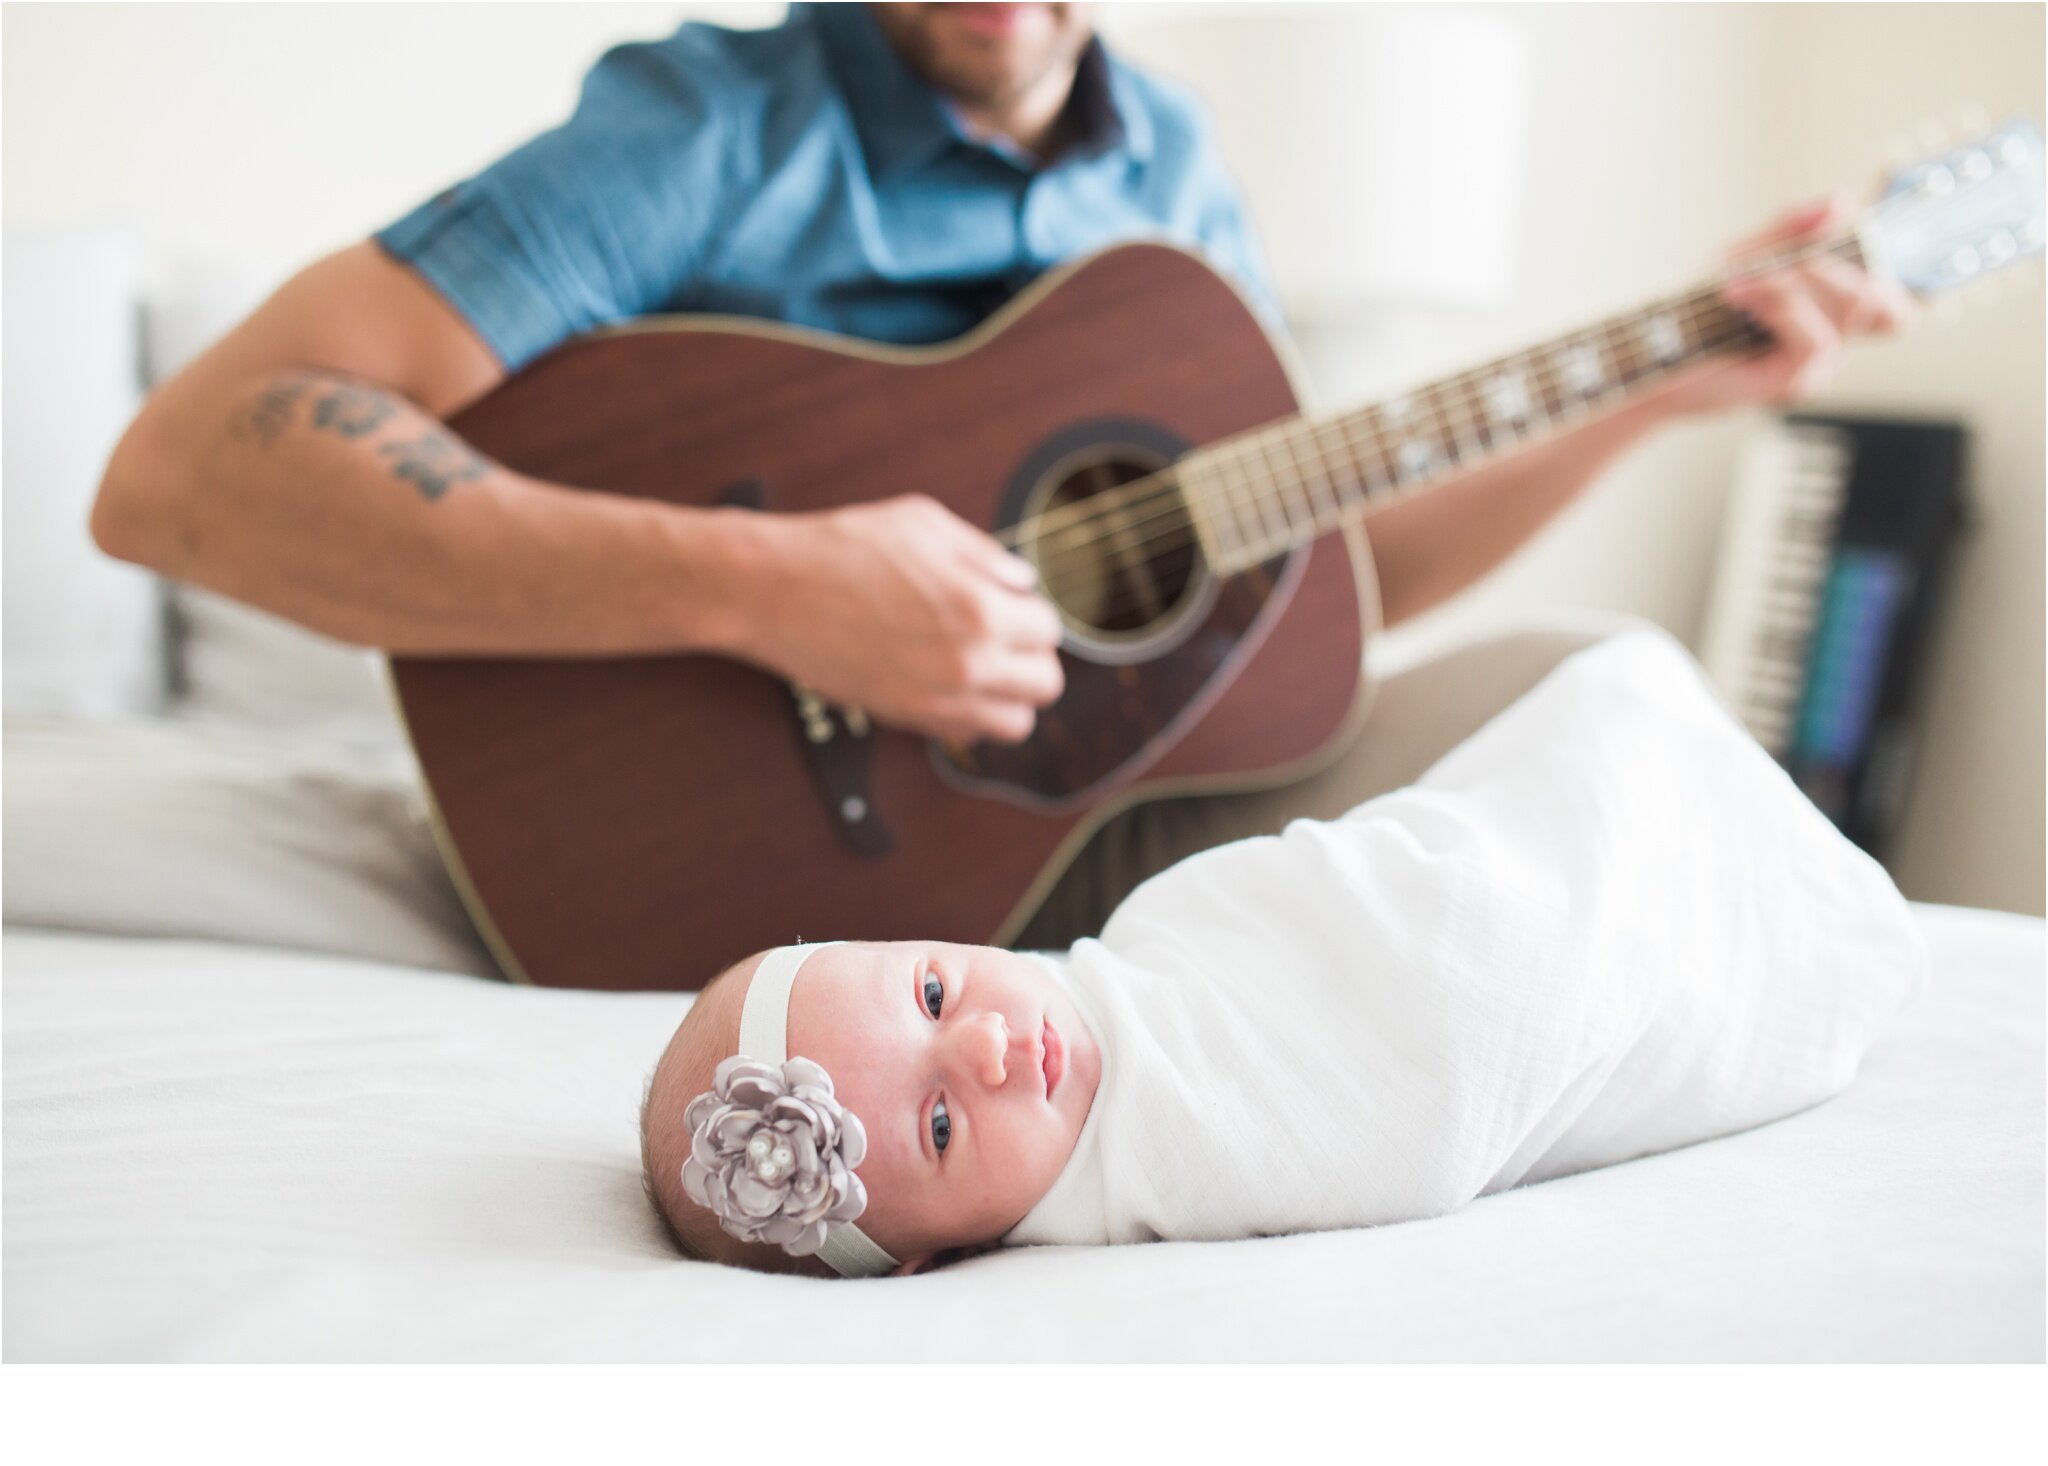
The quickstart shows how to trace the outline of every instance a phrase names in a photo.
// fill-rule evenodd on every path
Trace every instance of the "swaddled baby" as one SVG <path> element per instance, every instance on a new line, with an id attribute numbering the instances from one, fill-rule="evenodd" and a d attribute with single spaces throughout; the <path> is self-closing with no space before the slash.
<path id="1" fill-rule="evenodd" d="M 1648 629 L 1579 652 L 1410 787 L 1367 802 L 1337 821 L 1297 821 L 1278 836 L 1235 842 L 1184 861 L 1133 891 L 1096 939 L 1055 957 L 927 942 L 777 948 L 728 968 L 697 1001 L 657 1067 L 643 1123 L 652 1194 L 687 1251 L 747 1266 L 856 1275 L 912 1270 L 958 1250 L 993 1244 L 1219 1240 L 1439 1216 L 1488 1193 L 1724 1135 L 1796 1112 L 1841 1091 L 1888 1020 L 1924 981 L 1925 951 L 1903 901 L 1881 869 L 1834 830 L 1722 709 L 1685 651 Z"/>

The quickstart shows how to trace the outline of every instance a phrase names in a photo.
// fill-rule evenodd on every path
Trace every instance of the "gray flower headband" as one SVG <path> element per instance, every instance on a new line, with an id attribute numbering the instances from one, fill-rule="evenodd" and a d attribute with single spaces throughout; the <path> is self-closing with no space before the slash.
<path id="1" fill-rule="evenodd" d="M 869 1277 L 893 1271 L 899 1263 L 854 1225 L 869 1199 L 855 1171 L 867 1151 L 864 1126 L 835 1096 L 830 1075 L 812 1060 L 787 1057 L 787 1010 L 793 983 L 806 958 L 832 943 L 776 947 L 758 963 L 742 1008 L 738 1053 L 722 1061 L 714 1072 L 714 1087 L 691 1100 L 683 1116 L 692 1133 L 692 1154 L 682 1167 L 682 1183 L 691 1200 L 717 1214 L 724 1231 L 742 1241 L 775 1243 L 792 1256 L 817 1255 L 843 1277 Z"/>

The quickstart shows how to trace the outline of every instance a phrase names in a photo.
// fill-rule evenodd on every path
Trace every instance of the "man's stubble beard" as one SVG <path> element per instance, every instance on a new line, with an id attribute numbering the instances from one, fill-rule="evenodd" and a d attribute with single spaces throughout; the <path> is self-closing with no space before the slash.
<path id="1" fill-rule="evenodd" d="M 923 13 L 940 7 L 921 5 L 873 5 L 872 9 L 887 39 L 909 67 L 929 84 L 965 108 L 1000 110 L 1019 101 L 1056 74 L 1070 80 L 1093 33 L 1084 6 L 1059 6 L 1054 10 L 1055 25 L 1036 55 L 1008 58 L 995 55 L 977 56 L 971 44 L 949 47 L 950 36 L 934 36 Z"/>

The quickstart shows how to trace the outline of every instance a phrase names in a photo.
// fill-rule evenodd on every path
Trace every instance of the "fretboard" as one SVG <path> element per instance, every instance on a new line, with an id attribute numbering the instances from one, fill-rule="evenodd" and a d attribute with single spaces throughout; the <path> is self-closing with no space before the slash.
<path id="1" fill-rule="evenodd" d="M 1211 564 L 1222 574 L 1235 573 L 1549 435 L 1619 408 L 1654 385 L 1709 357 L 1753 352 L 1771 345 L 1771 337 L 1753 319 L 1725 304 L 1720 295 L 1731 274 L 1395 397 L 1327 417 L 1286 419 L 1211 445 L 1180 460 L 1174 471 Z M 1745 264 L 1742 275 L 1822 252 L 1861 265 L 1858 237 L 1853 234 Z"/>

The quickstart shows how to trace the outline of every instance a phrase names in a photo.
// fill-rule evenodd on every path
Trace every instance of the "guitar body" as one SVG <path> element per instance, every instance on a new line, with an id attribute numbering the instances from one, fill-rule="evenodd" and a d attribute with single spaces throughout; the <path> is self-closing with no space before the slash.
<path id="1" fill-rule="evenodd" d="M 1327 536 L 1237 575 L 1212 575 L 1185 534 L 1161 549 L 1141 524 L 1068 600 L 1067 691 L 1024 746 L 950 749 L 818 703 L 767 671 L 716 657 L 392 659 L 395 688 L 431 794 L 448 864 L 509 975 L 549 985 L 693 990 L 741 955 L 801 938 L 1007 940 L 1019 930 L 1094 828 L 1130 802 L 1171 793 L 1266 786 L 1304 775 L 1341 751 L 1365 711 L 1360 654 L 1378 619 L 1370 562 L 1357 533 Z M 660 318 L 568 343 L 453 419 L 456 432 L 507 467 L 549 480 L 691 506 L 735 504 L 774 513 L 822 510 L 919 490 L 989 531 L 1089 512 L 1074 502 L 1152 472 L 1192 448 L 1299 412 L 1283 361 L 1237 293 L 1191 255 L 1160 245 L 1115 248 L 1048 277 L 961 342 L 928 349 L 881 347 L 732 318 Z"/>

